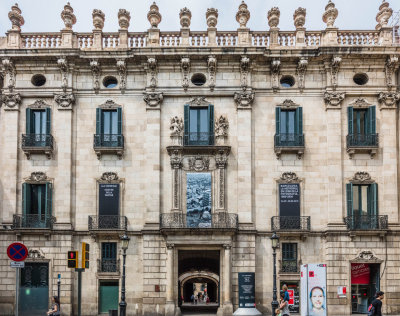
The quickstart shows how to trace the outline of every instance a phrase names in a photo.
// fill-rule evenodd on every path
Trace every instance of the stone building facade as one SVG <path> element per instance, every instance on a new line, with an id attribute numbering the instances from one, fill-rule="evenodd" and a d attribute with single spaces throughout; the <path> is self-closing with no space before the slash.
<path id="1" fill-rule="evenodd" d="M 330 315 L 347 315 L 362 311 L 377 289 L 385 290 L 384 310 L 387 315 L 400 314 L 399 129 L 399 68 L 400 46 L 398 28 L 387 25 L 393 11 L 385 0 L 378 9 L 376 30 L 366 31 L 341 31 L 334 24 L 339 11 L 330 0 L 322 16 L 327 28 L 319 32 L 305 29 L 306 9 L 298 8 L 294 14 L 295 31 L 284 32 L 279 29 L 280 8 L 268 10 L 269 31 L 251 31 L 246 27 L 251 14 L 243 1 L 235 17 L 240 26 L 235 32 L 217 30 L 218 9 L 207 9 L 207 31 L 197 32 L 190 31 L 191 12 L 186 7 L 180 11 L 181 32 L 162 32 L 158 27 L 162 17 L 156 4 L 151 5 L 148 17 L 151 27 L 144 33 L 129 32 L 130 13 L 122 9 L 118 11 L 119 32 L 103 33 L 105 14 L 100 10 L 93 10 L 93 32 L 77 33 L 72 30 L 76 20 L 72 7 L 67 4 L 61 14 L 66 27 L 57 33 L 22 33 L 24 21 L 20 7 L 14 5 L 8 14 L 13 27 L 0 39 L 1 79 L 0 142 L 0 315 L 12 315 L 15 309 L 15 269 L 11 268 L 6 253 L 9 244 L 18 240 L 29 248 L 26 266 L 21 272 L 19 303 L 21 313 L 47 307 L 51 296 L 57 294 L 57 276 L 61 274 L 61 306 L 63 315 L 77 315 L 77 272 L 67 267 L 67 252 L 80 249 L 81 242 L 90 243 L 90 266 L 83 274 L 82 315 L 98 315 L 117 306 L 121 289 L 122 253 L 119 238 L 125 232 L 130 238 L 126 261 L 126 289 L 127 315 L 178 315 L 186 311 L 192 289 L 207 286 L 210 305 L 218 315 L 231 315 L 238 307 L 238 272 L 256 272 L 256 307 L 266 315 L 271 312 L 273 263 L 270 237 L 274 231 L 280 236 L 280 246 L 277 250 L 278 285 L 287 283 L 295 296 L 292 310 L 297 311 L 299 298 L 309 294 L 300 292 L 300 265 L 311 263 L 327 264 L 327 309 Z M 368 272 L 368 281 L 355 281 L 357 268 Z M 338 297 L 339 286 L 347 287 L 347 294 Z"/>

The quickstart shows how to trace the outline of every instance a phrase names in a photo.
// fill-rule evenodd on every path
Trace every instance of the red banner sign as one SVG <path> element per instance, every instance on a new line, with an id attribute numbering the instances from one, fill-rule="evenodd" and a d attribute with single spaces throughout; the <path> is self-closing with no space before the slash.
<path id="1" fill-rule="evenodd" d="M 369 284 L 370 280 L 370 268 L 368 264 L 360 263 L 352 263 L 351 266 L 351 283 L 354 284 Z"/>

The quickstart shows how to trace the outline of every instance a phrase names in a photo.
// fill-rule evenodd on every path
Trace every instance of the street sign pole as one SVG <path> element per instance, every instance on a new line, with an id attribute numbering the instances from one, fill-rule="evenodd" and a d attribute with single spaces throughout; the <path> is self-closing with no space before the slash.
<path id="1" fill-rule="evenodd" d="M 74 270 L 78 272 L 78 316 L 81 316 L 81 296 L 82 276 L 82 272 L 86 269 L 81 268 L 77 268 Z"/>
<path id="2" fill-rule="evenodd" d="M 16 298 L 15 303 L 16 301 L 15 308 L 15 316 L 18 316 L 19 314 L 19 284 L 20 272 L 20 268 L 16 268 Z"/>

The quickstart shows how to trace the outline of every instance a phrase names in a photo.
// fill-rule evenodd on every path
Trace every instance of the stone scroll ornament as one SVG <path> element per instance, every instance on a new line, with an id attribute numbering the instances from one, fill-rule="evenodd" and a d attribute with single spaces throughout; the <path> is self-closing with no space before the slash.
<path id="1" fill-rule="evenodd" d="M 337 87 L 338 83 L 338 76 L 340 65 L 342 61 L 342 58 L 338 56 L 336 56 L 332 58 L 331 67 L 331 82 L 333 90 L 335 91 Z"/>
<path id="2" fill-rule="evenodd" d="M 118 59 L 117 62 L 117 70 L 119 75 L 120 81 L 120 89 L 123 93 L 124 92 L 126 88 L 127 76 L 127 68 L 125 59 Z"/>
<path id="3" fill-rule="evenodd" d="M 217 61 L 216 57 L 212 55 L 213 56 L 209 56 L 207 62 L 209 77 L 209 87 L 211 91 L 213 91 L 215 87 L 216 77 L 216 73 Z"/>
<path id="4" fill-rule="evenodd" d="M 188 77 L 190 69 L 190 58 L 188 57 L 183 57 L 181 60 L 181 69 L 183 78 L 182 79 L 182 86 L 184 89 L 186 92 L 189 86 L 189 79 Z"/>
<path id="5" fill-rule="evenodd" d="M 241 76 L 240 79 L 241 87 L 243 91 L 247 91 L 246 90 L 248 86 L 248 76 L 250 65 L 250 61 L 249 57 L 245 56 L 242 56 L 240 62 L 240 72 Z"/>
<path id="6" fill-rule="evenodd" d="M 297 68 L 298 81 L 299 81 L 298 85 L 301 92 L 303 92 L 303 91 L 305 87 L 305 76 L 308 64 L 308 59 L 303 57 L 299 60 Z"/>
<path id="7" fill-rule="evenodd" d="M 157 74 L 158 72 L 157 61 L 155 57 L 149 57 L 147 61 L 147 63 L 150 75 L 150 85 L 151 91 L 155 91 L 155 89 L 157 86 Z"/>
<path id="8" fill-rule="evenodd" d="M 64 93 L 66 92 L 68 85 L 68 63 L 66 57 L 63 56 L 63 57 L 58 58 L 57 63 L 58 67 L 60 68 L 62 79 L 62 88 Z"/>
<path id="9" fill-rule="evenodd" d="M 8 88 L 10 93 L 12 93 L 15 87 L 16 79 L 16 70 L 14 64 L 11 59 L 7 58 L 6 58 L 2 60 L 2 64 L 5 72 L 8 77 Z"/>
<path id="10" fill-rule="evenodd" d="M 101 74 L 100 64 L 98 60 L 96 59 L 94 59 L 90 61 L 90 67 L 92 72 L 93 78 L 93 88 L 96 94 L 99 92 L 100 86 L 100 72 Z"/>
<path id="11" fill-rule="evenodd" d="M 271 62 L 272 83 L 272 88 L 274 92 L 277 92 L 279 88 L 279 76 L 280 72 L 281 62 L 279 59 L 273 59 Z"/>

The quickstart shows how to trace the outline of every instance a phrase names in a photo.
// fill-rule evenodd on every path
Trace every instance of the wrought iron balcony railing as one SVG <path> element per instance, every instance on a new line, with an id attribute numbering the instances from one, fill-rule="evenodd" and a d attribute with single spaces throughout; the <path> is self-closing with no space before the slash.
<path id="1" fill-rule="evenodd" d="M 304 147 L 304 134 L 290 133 L 283 133 L 279 134 L 275 134 L 274 141 L 275 148 L 276 147 Z"/>
<path id="2" fill-rule="evenodd" d="M 119 273 L 120 271 L 120 260 L 118 259 L 99 259 L 97 260 L 98 266 L 98 272 L 108 273 L 117 272 Z"/>
<path id="3" fill-rule="evenodd" d="M 359 216 L 349 216 L 344 218 L 344 221 L 346 225 L 348 230 L 384 230 L 388 229 L 388 216 L 386 215 L 363 215 Z"/>
<path id="4" fill-rule="evenodd" d="M 108 215 L 101 215 L 97 216 L 89 216 L 88 219 L 88 226 L 89 230 L 126 230 L 127 228 L 127 220 L 126 216 Z"/>
<path id="5" fill-rule="evenodd" d="M 219 213 L 211 214 L 211 219 L 206 223 L 202 223 L 202 225 L 194 225 L 190 222 L 185 214 L 179 213 L 170 213 L 166 214 L 160 214 L 160 225 L 161 229 L 196 229 L 200 230 L 204 229 L 206 230 L 210 229 L 237 230 L 238 228 L 238 215 L 230 213 Z"/>
<path id="6" fill-rule="evenodd" d="M 272 231 L 310 231 L 310 216 L 275 216 L 271 218 L 271 227 Z"/>
<path id="7" fill-rule="evenodd" d="M 280 263 L 280 273 L 297 273 L 300 271 L 299 266 L 299 264 L 297 260 L 281 260 Z"/>
<path id="8" fill-rule="evenodd" d="M 379 145 L 379 134 L 348 134 L 346 138 L 347 148 L 356 147 L 378 147 Z"/>
<path id="9" fill-rule="evenodd" d="M 214 145 L 214 133 L 206 132 L 191 132 L 189 133 L 185 133 L 184 136 L 184 145 L 187 146 L 210 146 Z"/>
<path id="10" fill-rule="evenodd" d="M 51 229 L 53 228 L 53 224 L 56 222 L 56 218 L 52 216 L 46 215 L 31 214 L 27 215 L 13 215 L 13 229 Z"/>
<path id="11" fill-rule="evenodd" d="M 94 148 L 108 147 L 109 148 L 123 148 L 124 146 L 124 136 L 121 134 L 95 134 L 94 137 Z"/>
<path id="12" fill-rule="evenodd" d="M 53 136 L 50 134 L 22 134 L 22 148 L 31 147 L 46 147 L 53 148 Z"/>

